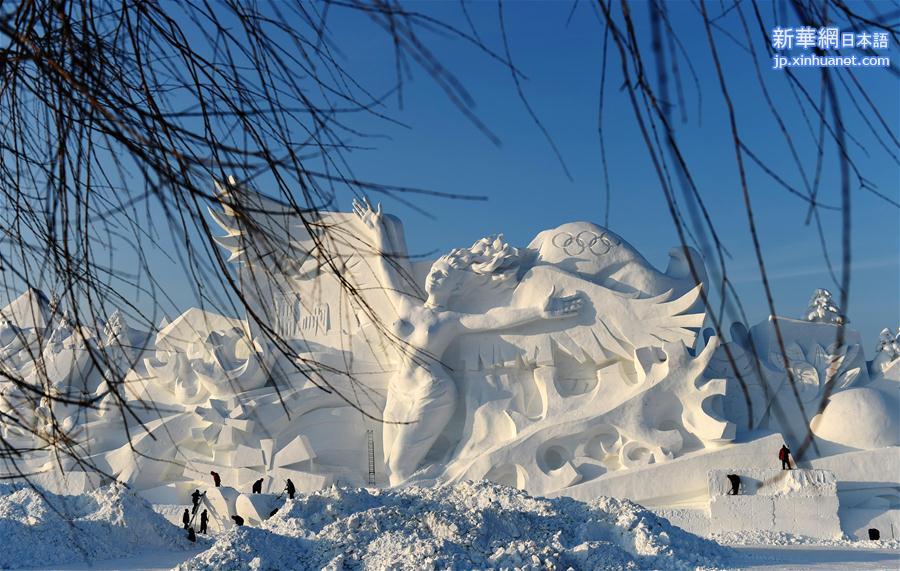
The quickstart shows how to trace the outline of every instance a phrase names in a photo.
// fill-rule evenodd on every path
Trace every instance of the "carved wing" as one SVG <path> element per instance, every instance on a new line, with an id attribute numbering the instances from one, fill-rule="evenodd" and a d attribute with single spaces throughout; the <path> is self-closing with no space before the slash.
<path id="1" fill-rule="evenodd" d="M 464 336 L 448 359 L 462 396 L 455 422 L 460 440 L 441 475 L 451 480 L 491 477 L 542 495 L 613 472 L 661 462 L 733 439 L 735 428 L 715 411 L 715 399 L 725 392 L 725 380 L 699 382 L 716 345 L 714 340 L 698 356 L 688 351 L 706 314 L 697 308 L 701 285 L 674 294 L 673 290 L 650 296 L 614 290 L 554 265 L 537 265 L 527 272 L 506 302 L 513 306 L 533 306 L 555 287 L 556 296 L 579 294 L 586 300 L 582 312 L 572 318 L 528 324 L 507 332 Z"/>
<path id="2" fill-rule="evenodd" d="M 552 362 L 552 348 L 556 347 L 580 363 L 591 362 L 601 365 L 616 361 L 632 361 L 636 349 L 680 341 L 692 347 L 698 329 L 702 326 L 706 313 L 693 311 L 700 296 L 700 284 L 675 299 L 671 290 L 656 296 L 640 298 L 635 294 L 620 293 L 552 266 L 536 266 L 525 275 L 513 293 L 510 303 L 514 306 L 532 305 L 554 287 L 559 295 L 582 294 L 586 299 L 585 309 L 576 317 L 562 321 L 552 321 L 525 326 L 507 333 L 470 335 L 461 340 L 459 354 L 467 369 L 508 365 L 517 361 L 530 365 Z"/>

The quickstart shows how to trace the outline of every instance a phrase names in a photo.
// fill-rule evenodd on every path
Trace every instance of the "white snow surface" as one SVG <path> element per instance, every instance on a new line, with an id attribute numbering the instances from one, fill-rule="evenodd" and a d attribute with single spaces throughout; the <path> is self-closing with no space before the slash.
<path id="1" fill-rule="evenodd" d="M 187 540 L 185 532 L 167 521 L 153 510 L 151 505 L 121 485 L 113 484 L 82 495 L 58 495 L 20 484 L 16 485 L 2 484 L 0 488 L 0 569 L 45 567 L 49 566 L 126 557 L 150 550 L 183 550 L 197 547 Z"/>
<path id="2" fill-rule="evenodd" d="M 515 489 L 485 481 L 430 487 L 413 487 L 385 490 L 352 489 L 334 487 L 290 500 L 260 528 L 238 527 L 220 536 L 211 548 L 178 567 L 183 570 L 286 569 L 341 569 L 346 568 L 387 569 L 699 569 L 721 567 L 732 554 L 730 549 L 682 530 L 633 502 L 602 497 L 588 503 L 566 498 L 535 498 Z"/>
<path id="3" fill-rule="evenodd" d="M 709 537 L 720 544 L 731 545 L 764 546 L 799 546 L 832 547 L 858 549 L 883 549 L 896 550 L 900 549 L 900 539 L 885 539 L 877 541 L 868 540 L 830 539 L 817 538 L 780 532 L 764 531 L 757 530 L 755 531 L 741 531 L 713 534 Z"/>

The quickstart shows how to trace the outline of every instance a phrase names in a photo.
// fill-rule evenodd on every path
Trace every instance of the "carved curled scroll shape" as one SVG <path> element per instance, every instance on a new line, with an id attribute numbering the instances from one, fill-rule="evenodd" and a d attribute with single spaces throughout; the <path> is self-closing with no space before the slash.
<path id="1" fill-rule="evenodd" d="M 560 232 L 554 235 L 552 239 L 553 245 L 561 249 L 568 255 L 573 256 L 582 254 L 586 249 L 596 256 L 600 256 L 605 254 L 618 245 L 618 241 L 604 232 L 598 234 L 588 230 L 583 230 L 574 235 L 568 232 Z"/>

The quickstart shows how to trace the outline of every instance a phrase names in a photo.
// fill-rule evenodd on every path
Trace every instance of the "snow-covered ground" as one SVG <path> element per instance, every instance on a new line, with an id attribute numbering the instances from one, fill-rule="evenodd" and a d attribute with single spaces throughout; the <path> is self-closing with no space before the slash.
<path id="1" fill-rule="evenodd" d="M 754 546 L 789 547 L 796 546 L 822 548 L 828 547 L 833 548 L 886 549 L 900 549 L 900 539 L 891 539 L 876 541 L 855 541 L 844 539 L 826 539 L 812 538 L 780 532 L 754 531 L 745 531 L 719 534 L 713 534 L 710 538 L 720 543 L 733 546 Z"/>
<path id="2" fill-rule="evenodd" d="M 589 504 L 566 498 L 550 499 L 534 498 L 521 491 L 488 482 L 479 482 L 426 488 L 416 487 L 377 491 L 332 488 L 287 502 L 261 529 L 244 528 L 233 530 L 219 537 L 212 548 L 184 564 L 183 569 L 283 569 L 302 559 L 306 567 L 338 569 L 349 567 L 416 569 L 439 568 L 475 569 L 479 568 L 578 569 L 617 568 L 711 568 L 722 565 L 731 555 L 730 549 L 688 533 L 632 502 L 601 498 Z"/>
<path id="3" fill-rule="evenodd" d="M 782 533 L 760 532 L 742 532 L 716 535 L 711 537 L 718 542 L 733 547 L 735 554 L 729 563 L 730 567 L 738 569 L 769 569 L 773 570 L 788 569 L 843 569 L 850 570 L 877 569 L 891 570 L 900 569 L 900 540 L 872 541 L 830 540 L 809 538 Z"/>
<path id="4" fill-rule="evenodd" d="M 60 496 L 20 487 L 0 486 L 0 568 L 105 569 L 301 569 L 388 568 L 411 569 L 446 568 L 549 569 L 900 569 L 900 541 L 873 542 L 825 541 L 780 534 L 741 533 L 718 536 L 715 541 L 692 535 L 634 503 L 602 497 L 588 503 L 565 498 L 535 498 L 511 488 L 485 481 L 444 486 L 377 490 L 333 488 L 289 500 L 261 527 L 236 528 L 191 545 L 181 529 L 153 511 L 151 506 L 123 488 L 114 485 L 82 496 Z"/>
<path id="5" fill-rule="evenodd" d="M 900 570 L 900 551 L 893 549 L 878 549 L 850 546 L 838 547 L 798 545 L 796 546 L 748 546 L 737 548 L 735 557 L 730 563 L 728 568 L 757 571 L 772 571 L 808 569 L 825 570 Z"/>
<path id="6" fill-rule="evenodd" d="M 75 496 L 59 495 L 26 486 L 5 484 L 0 486 L 0 568 L 58 568 L 63 565 L 165 552 L 183 552 L 195 546 L 187 540 L 185 533 L 156 513 L 146 501 L 119 485 L 110 485 L 84 495 Z"/>

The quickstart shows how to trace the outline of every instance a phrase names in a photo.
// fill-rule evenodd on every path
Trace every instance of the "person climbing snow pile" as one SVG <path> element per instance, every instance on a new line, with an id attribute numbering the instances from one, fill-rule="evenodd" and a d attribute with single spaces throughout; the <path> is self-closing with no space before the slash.
<path id="1" fill-rule="evenodd" d="M 294 499 L 294 497 L 296 490 L 294 485 L 291 479 L 287 479 L 286 484 L 286 491 L 290 499 Z"/>

